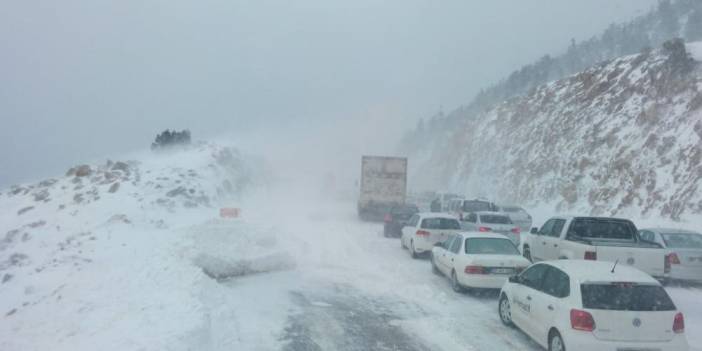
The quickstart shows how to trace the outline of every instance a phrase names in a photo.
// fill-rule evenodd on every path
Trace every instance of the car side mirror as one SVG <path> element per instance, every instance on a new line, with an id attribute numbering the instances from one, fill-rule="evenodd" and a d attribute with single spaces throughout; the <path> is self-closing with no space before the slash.
<path id="1" fill-rule="evenodd" d="M 530 231 L 531 234 L 538 234 L 538 228 L 536 227 L 532 227 Z"/>
<path id="2" fill-rule="evenodd" d="M 515 275 L 508 277 L 508 280 L 510 283 L 521 284 L 521 281 L 520 276 L 516 275 Z"/>

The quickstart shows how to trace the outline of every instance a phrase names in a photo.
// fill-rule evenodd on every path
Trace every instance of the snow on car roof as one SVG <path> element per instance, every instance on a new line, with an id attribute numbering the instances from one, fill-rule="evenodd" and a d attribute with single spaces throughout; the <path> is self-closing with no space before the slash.
<path id="1" fill-rule="evenodd" d="M 613 272 L 614 263 L 605 261 L 575 260 L 556 260 L 544 262 L 562 270 L 572 278 L 579 280 L 581 283 L 586 282 L 631 282 L 659 284 L 657 280 L 645 273 L 628 265 L 624 262 L 619 262 Z"/>

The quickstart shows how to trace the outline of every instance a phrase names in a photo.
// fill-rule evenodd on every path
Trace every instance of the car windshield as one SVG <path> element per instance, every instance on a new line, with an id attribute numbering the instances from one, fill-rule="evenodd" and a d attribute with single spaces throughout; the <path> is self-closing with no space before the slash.
<path id="1" fill-rule="evenodd" d="M 499 238 L 467 238 L 465 244 L 465 254 L 503 255 L 521 255 L 511 240 Z"/>
<path id="2" fill-rule="evenodd" d="M 447 218 L 424 218 L 422 222 L 421 228 L 428 229 L 439 229 L 452 230 L 456 230 L 460 229 L 460 224 L 457 219 Z"/>
<path id="3" fill-rule="evenodd" d="M 491 206 L 489 202 L 481 201 L 464 201 L 462 210 L 465 212 L 471 212 L 488 211 L 492 210 Z"/>
<path id="4" fill-rule="evenodd" d="M 636 229 L 629 221 L 613 219 L 589 218 L 575 218 L 571 224 L 568 233 L 570 235 L 583 238 L 598 239 L 634 240 L 635 240 L 637 233 Z"/>
<path id="5" fill-rule="evenodd" d="M 624 282 L 618 282 L 614 283 L 590 284 L 581 284 L 581 290 L 583 307 L 589 309 L 628 311 L 667 311 L 676 310 L 675 306 L 663 287 L 656 285 L 647 285 Z"/>
<path id="6" fill-rule="evenodd" d="M 512 224 L 512 223 L 511 219 L 507 216 L 501 215 L 494 215 L 482 214 L 484 215 L 480 215 L 480 222 L 486 224 Z"/>
<path id="7" fill-rule="evenodd" d="M 662 233 L 661 235 L 665 243 L 667 248 L 681 248 L 702 249 L 702 235 L 695 233 Z"/>

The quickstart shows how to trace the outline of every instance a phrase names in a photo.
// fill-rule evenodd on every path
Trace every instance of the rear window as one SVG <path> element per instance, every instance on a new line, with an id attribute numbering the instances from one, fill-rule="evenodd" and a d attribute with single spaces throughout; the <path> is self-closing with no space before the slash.
<path id="1" fill-rule="evenodd" d="M 500 215 L 480 215 L 480 221 L 481 223 L 492 224 L 510 224 L 512 223 L 509 217 Z"/>
<path id="2" fill-rule="evenodd" d="M 466 238 L 465 249 L 466 254 L 484 254 L 507 255 L 520 255 L 520 254 L 514 244 L 509 239 L 489 238 L 471 238 L 467 239 Z"/>
<path id="3" fill-rule="evenodd" d="M 688 233 L 663 233 L 662 236 L 668 248 L 702 248 L 702 235 L 698 234 Z"/>
<path id="4" fill-rule="evenodd" d="M 635 227 L 631 222 L 624 220 L 592 218 L 576 218 L 571 224 L 567 235 L 573 235 L 578 237 L 587 238 L 613 239 L 622 240 L 634 240 L 637 232 Z"/>
<path id="5" fill-rule="evenodd" d="M 404 207 L 399 207 L 393 208 L 392 213 L 395 214 L 408 215 L 412 215 L 419 212 L 418 208 L 415 206 L 402 206 Z"/>
<path id="6" fill-rule="evenodd" d="M 491 204 L 490 202 L 482 201 L 464 201 L 463 206 L 463 211 L 465 212 L 469 212 L 490 211 L 491 209 Z"/>
<path id="7" fill-rule="evenodd" d="M 452 229 L 456 230 L 460 229 L 460 224 L 457 219 L 447 218 L 427 218 L 422 220 L 421 228 L 426 229 Z"/>
<path id="8" fill-rule="evenodd" d="M 629 311 L 668 311 L 675 310 L 675 306 L 663 287 L 655 285 L 648 285 L 629 283 L 607 283 L 605 284 L 582 284 L 581 288 L 583 307 L 589 309 Z"/>

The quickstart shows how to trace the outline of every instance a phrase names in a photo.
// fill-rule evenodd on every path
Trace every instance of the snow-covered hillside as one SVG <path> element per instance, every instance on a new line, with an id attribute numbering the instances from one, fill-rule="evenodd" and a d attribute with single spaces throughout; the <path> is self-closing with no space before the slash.
<path id="1" fill-rule="evenodd" d="M 217 255 L 229 248 L 240 250 L 242 237 L 227 241 L 220 236 L 213 236 L 210 243 L 200 237 L 203 224 L 217 217 L 220 205 L 239 205 L 240 196 L 254 186 L 258 171 L 234 149 L 207 143 L 200 143 L 183 150 L 133 155 L 137 159 L 72 167 L 64 175 L 32 184 L 22 184 L 0 191 L 0 346 L 2 350 L 94 349 L 100 347 L 115 349 L 169 349 L 175 345 L 184 350 L 192 344 L 181 341 L 203 326 L 205 313 L 198 295 L 200 286 L 211 279 L 202 273 L 202 265 L 215 269 L 228 262 Z M 260 245 L 246 243 L 252 255 L 271 256 L 269 249 L 254 250 Z M 230 258 L 234 265 L 247 257 Z M 259 228 L 257 237 L 266 237 Z M 252 231 L 242 226 L 244 232 Z"/>
<path id="2" fill-rule="evenodd" d="M 602 215 L 660 216 L 675 220 L 702 213 L 702 189 L 698 189 L 702 175 L 702 77 L 700 43 L 687 45 L 695 60 L 685 56 L 683 46 L 671 42 L 664 48 L 610 61 L 564 79 L 541 86 L 522 96 L 508 100 L 449 130 L 437 119 L 410 138 L 404 149 L 410 155 L 412 170 L 410 177 L 415 187 L 431 189 L 438 184 L 448 184 L 452 190 L 475 196 L 487 196 L 503 201 L 550 207 L 554 210 Z M 446 120 L 461 114 L 460 109 Z"/>

